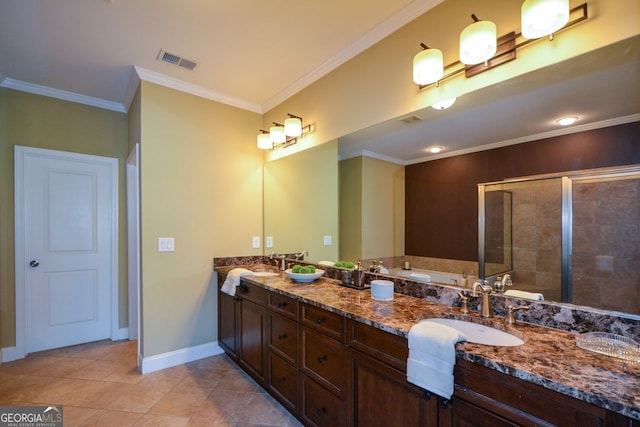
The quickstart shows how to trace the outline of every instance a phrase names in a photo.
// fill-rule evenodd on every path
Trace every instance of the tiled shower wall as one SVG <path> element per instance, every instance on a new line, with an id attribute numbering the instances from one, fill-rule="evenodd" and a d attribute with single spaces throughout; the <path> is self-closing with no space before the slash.
<path id="1" fill-rule="evenodd" d="M 561 180 L 560 178 L 515 184 L 508 190 L 512 192 L 513 210 L 512 224 L 513 240 L 513 265 L 514 269 L 513 280 L 516 289 L 543 293 L 546 300 L 561 301 L 561 262 L 562 258 L 561 247 L 562 226 L 561 199 L 562 195 Z"/>
<path id="2" fill-rule="evenodd" d="M 636 178 L 601 181 L 573 182 L 573 302 L 580 305 L 595 306 L 605 309 L 640 314 L 640 179 Z"/>

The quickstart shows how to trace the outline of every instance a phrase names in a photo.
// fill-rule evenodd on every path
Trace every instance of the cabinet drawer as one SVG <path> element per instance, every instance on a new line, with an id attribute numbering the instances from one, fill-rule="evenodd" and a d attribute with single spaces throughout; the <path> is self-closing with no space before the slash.
<path id="1" fill-rule="evenodd" d="M 297 367 L 298 343 L 298 325 L 295 321 L 274 313 L 268 313 L 269 335 L 269 349 L 279 354 L 291 364 Z"/>
<path id="2" fill-rule="evenodd" d="M 260 305 L 264 306 L 266 303 L 266 297 L 268 292 L 264 289 L 250 284 L 245 283 L 241 283 L 237 289 L 237 296 L 246 299 L 250 300 Z"/>
<path id="3" fill-rule="evenodd" d="M 274 353 L 269 353 L 269 390 L 292 414 L 297 415 L 298 401 L 298 370 Z"/>
<path id="4" fill-rule="evenodd" d="M 322 426 L 333 427 L 346 425 L 346 409 L 345 402 L 331 393 L 314 381 L 302 374 L 302 395 L 301 418 L 305 425 L 314 426 Z"/>
<path id="5" fill-rule="evenodd" d="M 301 370 L 340 397 L 344 397 L 346 392 L 345 388 L 347 381 L 349 369 L 348 355 L 346 347 L 341 343 L 331 338 L 303 326 L 301 332 Z"/>
<path id="6" fill-rule="evenodd" d="M 352 320 L 347 320 L 347 344 L 356 349 L 396 368 L 406 372 L 406 364 L 408 356 L 408 341 L 405 337 L 398 336 Z"/>
<path id="7" fill-rule="evenodd" d="M 301 323 L 343 342 L 345 337 L 345 318 L 335 313 L 330 312 L 326 310 L 306 304 L 301 304 L 300 315 Z"/>
<path id="8" fill-rule="evenodd" d="M 269 291 L 268 298 L 268 308 L 292 319 L 297 319 L 298 308 L 297 307 L 297 300 L 278 294 Z"/>

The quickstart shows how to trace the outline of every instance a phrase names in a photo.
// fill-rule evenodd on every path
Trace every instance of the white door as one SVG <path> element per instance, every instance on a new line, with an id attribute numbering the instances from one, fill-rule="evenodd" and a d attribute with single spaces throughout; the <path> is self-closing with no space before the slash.
<path id="1" fill-rule="evenodd" d="M 17 266 L 16 271 L 23 268 L 26 339 L 26 353 L 109 338 L 112 331 L 112 287 L 116 277 L 114 243 L 117 220 L 117 177 L 117 159 L 104 158 L 45 150 L 16 148 L 16 165 L 19 159 L 23 164 L 15 170 L 22 173 L 22 177 L 16 177 L 16 217 L 20 207 L 23 211 L 24 255 L 19 257 L 23 265 Z M 19 238 L 17 229 L 16 244 Z"/>

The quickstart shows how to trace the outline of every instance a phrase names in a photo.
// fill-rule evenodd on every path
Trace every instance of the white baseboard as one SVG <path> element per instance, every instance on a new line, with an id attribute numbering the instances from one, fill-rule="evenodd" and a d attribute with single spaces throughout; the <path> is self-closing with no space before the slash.
<path id="1" fill-rule="evenodd" d="M 150 373 L 159 370 L 179 365 L 223 353 L 223 349 L 219 346 L 217 341 L 207 343 L 162 354 L 142 358 L 139 364 L 139 369 L 142 374 Z"/>
<path id="2" fill-rule="evenodd" d="M 122 340 L 129 339 L 129 331 L 128 327 L 124 328 L 119 328 L 117 332 L 117 335 L 115 340 Z"/>
<path id="3" fill-rule="evenodd" d="M 21 357 L 15 346 L 13 347 L 9 347 L 0 349 L 0 358 L 1 362 L 9 362 L 24 358 L 24 356 Z"/>

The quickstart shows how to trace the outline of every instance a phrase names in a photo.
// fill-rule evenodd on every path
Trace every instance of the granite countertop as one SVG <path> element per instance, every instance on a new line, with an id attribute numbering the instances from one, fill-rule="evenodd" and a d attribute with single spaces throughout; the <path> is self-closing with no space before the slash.
<path id="1" fill-rule="evenodd" d="M 442 317 L 476 321 L 505 330 L 525 340 L 524 345 L 512 347 L 490 346 L 465 342 L 456 344 L 457 358 L 475 363 L 621 414 L 640 421 L 640 363 L 635 363 L 591 352 L 577 347 L 574 334 L 540 326 L 518 322 L 514 325 L 506 325 L 501 318 L 483 319 L 476 311 L 466 316 L 461 314 L 458 308 L 426 301 L 422 299 L 395 293 L 393 301 L 385 302 L 372 301 L 369 290 L 357 290 L 340 286 L 338 281 L 323 277 L 310 284 L 295 283 L 284 272 L 274 277 L 244 276 L 242 279 L 269 290 L 288 296 L 293 296 L 304 302 L 314 305 L 388 332 L 405 337 L 413 325 L 422 319 Z M 244 266 L 255 271 L 268 270 L 270 266 Z M 220 274 L 229 271 L 232 267 L 215 268 Z"/>

